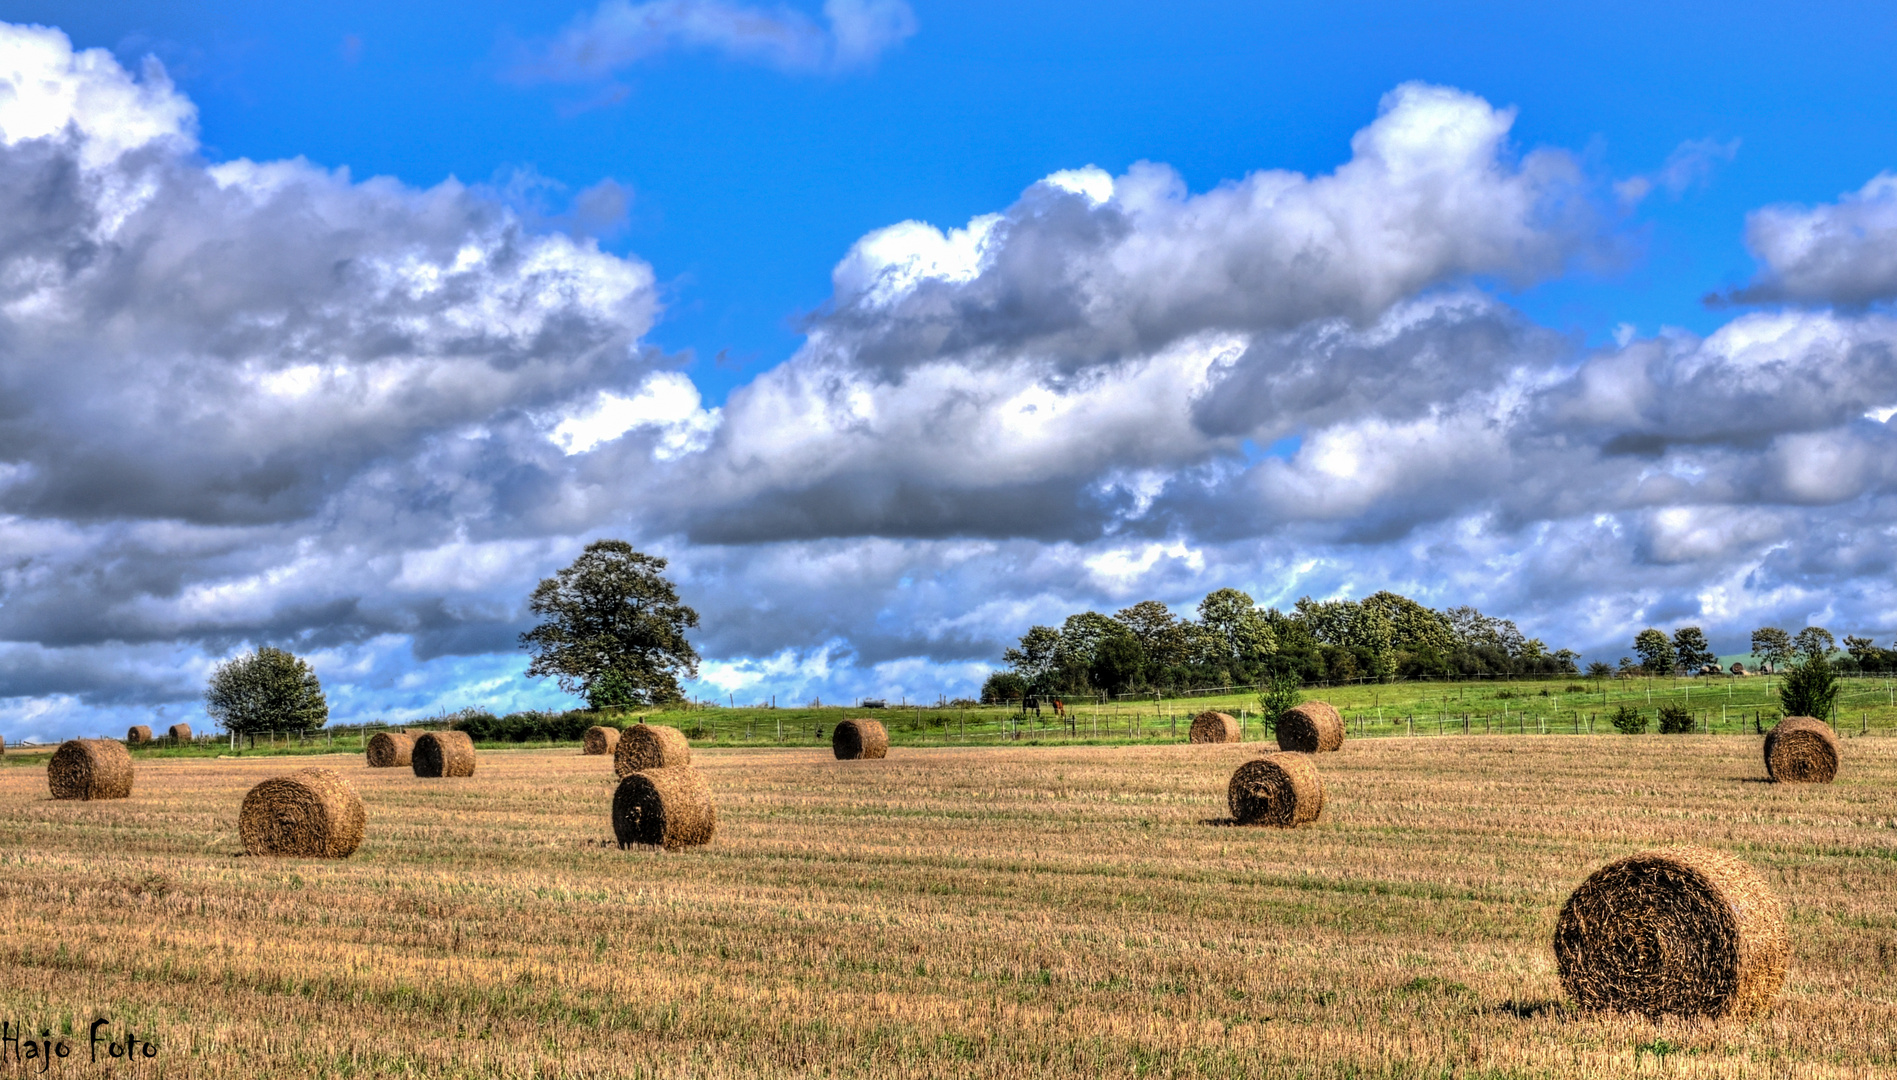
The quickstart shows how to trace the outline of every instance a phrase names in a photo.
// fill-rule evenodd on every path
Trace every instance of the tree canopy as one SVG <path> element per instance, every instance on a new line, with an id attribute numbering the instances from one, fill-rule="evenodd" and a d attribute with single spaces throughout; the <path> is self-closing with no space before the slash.
<path id="1" fill-rule="evenodd" d="M 521 645 L 534 654 L 527 671 L 528 677 L 554 677 L 565 692 L 582 695 L 592 708 L 652 705 L 681 699 L 680 677 L 695 678 L 699 658 L 684 632 L 699 626 L 699 614 L 682 603 L 672 583 L 663 575 L 667 560 L 638 552 L 624 541 L 607 539 L 592 542 L 572 564 L 539 583 L 528 603 L 543 622 L 521 636 Z"/>
<path id="2" fill-rule="evenodd" d="M 237 656 L 216 667 L 208 682 L 205 695 L 206 713 L 229 732 L 247 734 L 268 731 L 306 731 L 322 727 L 328 719 L 328 708 L 318 677 L 307 662 L 287 651 L 265 646 L 254 652 Z"/>
<path id="3" fill-rule="evenodd" d="M 1261 606 L 1242 590 L 1221 587 L 1196 605 L 1196 618 L 1183 618 L 1159 600 L 1143 600 L 1109 615 L 1088 610 L 1067 616 L 1060 628 L 1033 626 L 1002 656 L 1007 669 L 990 678 L 982 691 L 988 700 L 1007 700 L 1014 696 L 1051 696 L 1248 685 L 1290 678 L 1294 683 L 1395 677 L 1574 672 L 1578 654 L 1526 637 L 1512 621 L 1491 617 L 1467 606 L 1440 612 L 1388 590 L 1355 601 L 1299 599 L 1289 613 Z"/>

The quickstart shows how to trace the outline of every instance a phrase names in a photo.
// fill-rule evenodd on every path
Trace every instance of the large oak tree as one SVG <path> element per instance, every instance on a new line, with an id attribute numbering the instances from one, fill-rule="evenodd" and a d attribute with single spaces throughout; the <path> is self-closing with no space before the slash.
<path id="1" fill-rule="evenodd" d="M 583 696 L 593 709 L 657 704 L 682 699 L 680 679 L 696 677 L 699 657 L 684 633 L 700 625 L 697 612 L 682 603 L 672 583 L 663 574 L 668 561 L 636 551 L 624 540 L 593 541 L 572 564 L 539 583 L 530 598 L 530 607 L 544 621 L 521 636 L 522 646 L 534 654 L 527 671 L 528 677 L 555 677 L 563 690 Z"/>

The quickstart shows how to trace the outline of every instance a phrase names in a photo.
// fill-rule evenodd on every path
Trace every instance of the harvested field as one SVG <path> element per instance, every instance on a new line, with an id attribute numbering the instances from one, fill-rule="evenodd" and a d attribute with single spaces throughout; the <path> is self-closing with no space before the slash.
<path id="1" fill-rule="evenodd" d="M 616 847 L 608 816 L 617 778 L 569 748 L 485 752 L 477 776 L 445 786 L 366 766 L 358 750 L 305 762 L 339 770 L 364 798 L 374 828 L 346 863 L 243 858 L 236 820 L 245 791 L 284 768 L 276 759 L 143 759 L 133 796 L 112 802 L 51 802 L 38 765 L 0 768 L 0 841 L 9 855 L 0 900 L 0 1013 L 33 1028 L 121 1017 L 162 1047 L 154 1077 L 418 1076 L 1315 1077 L 1881 1076 L 1897 1065 L 1897 837 L 1887 792 L 1897 785 L 1897 741 L 1847 738 L 1850 765 L 1831 786 L 1765 783 L 1757 736 L 1518 736 L 1358 740 L 1321 759 L 1328 799 L 1321 821 L 1294 831 L 1221 827 L 1228 779 L 1259 745 L 909 749 L 871 769 L 838 769 L 829 748 L 694 751 L 719 808 L 713 843 L 672 853 Z M 1785 901 L 1793 956 L 1778 1007 L 1762 1019 L 1713 1021 L 1579 1014 L 1564 1003 L 1550 942 L 1563 901 L 1588 874 L 1615 857 L 1690 843 L 1741 855 Z"/>

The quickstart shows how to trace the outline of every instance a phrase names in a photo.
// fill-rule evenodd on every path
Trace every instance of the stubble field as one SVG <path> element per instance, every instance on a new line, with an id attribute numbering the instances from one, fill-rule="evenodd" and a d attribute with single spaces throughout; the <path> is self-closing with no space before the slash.
<path id="1" fill-rule="evenodd" d="M 818 749 L 696 751 L 719 801 L 719 836 L 710 848 L 666 854 L 611 845 L 611 765 L 567 749 L 484 753 L 475 778 L 431 781 L 362 766 L 360 757 L 142 760 L 133 797 L 117 803 L 50 802 L 42 767 L 1 769 L 0 1020 L 68 1036 L 74 1050 L 51 1074 L 94 1075 L 85 1031 L 98 1016 L 157 1047 L 131 1071 L 150 1076 L 1314 1076 L 1889 1075 L 1897 1014 L 1897 743 L 1849 738 L 1841 781 L 1825 788 L 1763 784 L 1756 737 L 1568 735 L 1366 740 L 1320 758 L 1330 801 L 1321 823 L 1292 832 L 1223 826 L 1225 781 L 1260 745 L 895 749 L 887 761 L 837 762 Z M 1788 903 L 1795 957 L 1780 1006 L 1762 1021 L 1709 1023 L 1573 1015 L 1562 1003 L 1549 943 L 1561 900 L 1591 869 L 1620 854 L 1684 841 L 1732 850 L 1758 867 Z M 368 840 L 346 863 L 244 858 L 235 825 L 243 792 L 263 777 L 312 762 L 342 769 L 369 805 Z"/>

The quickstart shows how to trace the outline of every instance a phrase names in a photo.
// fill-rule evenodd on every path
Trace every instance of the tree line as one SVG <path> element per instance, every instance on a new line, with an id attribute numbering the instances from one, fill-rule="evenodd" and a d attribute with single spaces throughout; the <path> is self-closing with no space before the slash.
<path id="1" fill-rule="evenodd" d="M 1879 648 L 1871 638 L 1846 635 L 1841 656 L 1837 639 L 1825 627 L 1809 626 L 1793 634 L 1782 628 L 1769 626 L 1756 629 L 1750 637 L 1750 653 L 1771 670 L 1784 671 L 1788 665 L 1813 657 L 1821 657 L 1841 675 L 1897 673 L 1897 649 Z M 1590 664 L 1587 673 L 1592 676 L 1697 674 L 1718 662 L 1700 627 L 1686 625 L 1669 634 L 1653 626 L 1641 631 L 1633 641 L 1634 657 L 1621 657 L 1617 667 L 1599 661 Z"/>
<path id="2" fill-rule="evenodd" d="M 1467 605 L 1438 611 L 1393 592 L 1381 591 L 1357 601 L 1298 599 L 1291 612 L 1260 606 L 1242 590 L 1227 588 L 1211 591 L 1196 607 L 1196 617 L 1180 617 L 1161 601 L 1142 601 L 1109 615 L 1087 610 L 1068 616 L 1059 627 L 1035 625 L 1002 655 L 1005 667 L 987 677 L 981 696 L 987 702 L 1211 688 L 1292 680 L 1303 683 L 1426 677 L 1576 673 L 1577 652 L 1525 636 L 1512 620 L 1491 617 Z"/>

